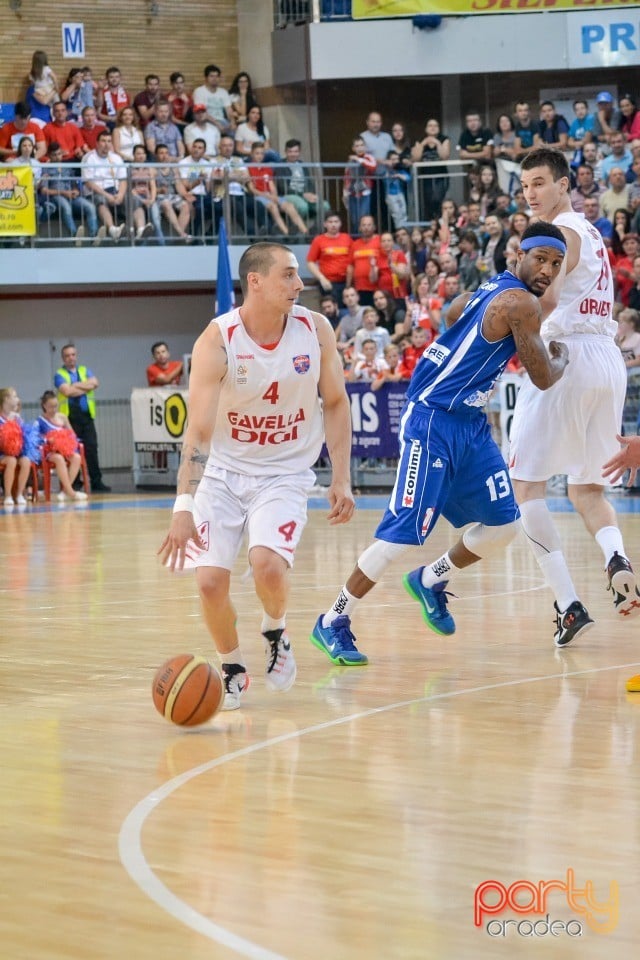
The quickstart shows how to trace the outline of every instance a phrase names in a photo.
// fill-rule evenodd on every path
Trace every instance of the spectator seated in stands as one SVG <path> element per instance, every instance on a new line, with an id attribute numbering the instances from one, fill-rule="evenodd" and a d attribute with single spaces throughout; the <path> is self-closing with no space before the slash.
<path id="1" fill-rule="evenodd" d="M 67 116 L 67 108 L 64 102 L 60 101 L 53 106 L 53 121 L 45 126 L 44 131 L 48 146 L 53 142 L 57 142 L 62 150 L 64 162 L 70 162 L 81 158 L 89 150 L 76 124 L 68 121 Z"/>
<path id="2" fill-rule="evenodd" d="M 161 99 L 160 82 L 160 78 L 154 74 L 148 74 L 145 78 L 145 88 L 135 96 L 133 103 L 139 122 L 140 128 L 144 131 L 149 123 L 157 118 L 157 106 Z"/>
<path id="3" fill-rule="evenodd" d="M 640 256 L 637 256 L 633 262 L 633 276 L 634 284 L 631 288 L 629 294 L 629 307 L 640 312 Z"/>
<path id="4" fill-rule="evenodd" d="M 365 307 L 362 317 L 362 325 L 355 335 L 353 350 L 356 359 L 364 359 L 364 354 L 363 345 L 366 340 L 372 340 L 376 346 L 376 356 L 382 359 L 384 349 L 391 341 L 390 335 L 387 329 L 378 324 L 378 314 L 375 307 Z"/>
<path id="5" fill-rule="evenodd" d="M 214 64 L 209 64 L 204 69 L 205 83 L 193 90 L 193 98 L 194 104 L 203 104 L 206 111 L 206 119 L 217 127 L 220 133 L 232 133 L 235 127 L 232 117 L 230 96 L 227 90 L 220 86 L 221 74 L 220 68 Z"/>
<path id="6" fill-rule="evenodd" d="M 251 149 L 255 143 L 262 143 L 264 148 L 264 158 L 269 162 L 279 162 L 281 158 L 277 151 L 273 150 L 270 141 L 270 134 L 268 128 L 263 122 L 262 111 L 258 104 L 253 104 L 249 110 L 247 120 L 239 125 L 235 131 L 235 152 L 246 159 L 251 158 Z"/>
<path id="7" fill-rule="evenodd" d="M 595 182 L 593 167 L 586 163 L 582 163 L 578 165 L 576 172 L 576 185 L 571 191 L 571 201 L 573 208 L 576 212 L 582 213 L 584 209 L 584 200 L 588 197 L 595 197 L 599 199 L 603 191 L 601 185 Z"/>
<path id="8" fill-rule="evenodd" d="M 376 341 L 366 337 L 361 344 L 362 349 L 360 359 L 357 359 L 352 365 L 347 378 L 350 382 L 372 382 L 378 379 L 387 365 L 382 355 L 377 353 Z"/>
<path id="9" fill-rule="evenodd" d="M 177 235 L 182 240 L 187 241 L 192 240 L 187 229 L 191 220 L 192 208 L 188 201 L 179 193 L 176 185 L 177 179 L 177 169 L 172 165 L 168 147 L 160 143 L 156 148 L 156 161 L 158 165 L 155 172 L 156 194 L 156 201 L 162 216 L 166 218 Z"/>
<path id="10" fill-rule="evenodd" d="M 620 167 L 612 167 L 609 174 L 609 188 L 602 193 L 599 199 L 601 212 L 605 216 L 612 222 L 614 221 L 615 213 L 618 209 L 623 209 L 628 210 L 630 206 L 630 186 L 626 181 L 625 173 Z"/>
<path id="11" fill-rule="evenodd" d="M 419 326 L 425 329 L 427 333 L 427 341 L 429 345 L 439 333 L 441 316 L 442 298 L 438 295 L 439 275 L 440 269 L 438 263 L 432 258 L 426 265 L 427 272 L 416 277 L 413 284 L 412 296 L 407 302 L 407 314 L 410 321 L 411 327 Z"/>
<path id="12" fill-rule="evenodd" d="M 405 253 L 395 246 L 392 234 L 384 231 L 380 236 L 380 242 L 376 263 L 372 268 L 374 284 L 378 289 L 390 291 L 396 306 L 400 309 L 404 307 L 406 298 L 409 294 L 410 267 Z M 372 299 L 375 305 L 375 292 Z"/>
<path id="13" fill-rule="evenodd" d="M 534 146 L 544 145 L 564 151 L 568 150 L 568 142 L 569 126 L 563 115 L 557 115 L 553 101 L 547 100 L 540 103 L 540 120 L 538 130 L 534 138 Z"/>
<path id="14" fill-rule="evenodd" d="M 171 159 L 175 161 L 183 158 L 185 154 L 185 147 L 181 132 L 177 125 L 171 121 L 171 106 L 167 100 L 159 99 L 155 109 L 155 118 L 149 121 L 144 130 L 145 143 L 148 153 L 154 156 L 158 144 L 162 144 L 168 148 Z"/>
<path id="15" fill-rule="evenodd" d="M 626 174 L 632 165 L 633 161 L 633 155 L 631 151 L 628 147 L 624 135 L 620 132 L 614 132 L 610 138 L 610 152 L 602 161 L 600 169 L 600 178 L 606 186 L 610 186 L 609 182 L 610 176 L 614 168 L 618 168 L 624 172 L 626 181 Z"/>
<path id="16" fill-rule="evenodd" d="M 180 161 L 178 167 L 179 175 L 176 181 L 176 186 L 179 194 L 190 206 L 190 217 L 194 221 L 193 231 L 198 239 L 203 242 L 208 221 L 212 219 L 214 214 L 211 192 L 211 186 L 212 166 L 205 158 L 206 144 L 203 139 L 197 138 L 189 145 L 189 155 Z"/>
<path id="17" fill-rule="evenodd" d="M 406 300 L 396 301 L 389 290 L 377 289 L 373 295 L 373 304 L 378 314 L 379 325 L 385 328 L 389 333 L 392 343 L 399 344 L 410 331 L 410 320 L 407 316 Z"/>
<path id="18" fill-rule="evenodd" d="M 598 230 L 605 240 L 611 241 L 613 234 L 613 223 L 607 218 L 600 215 L 600 202 L 598 198 L 594 197 L 589 197 L 584 199 L 583 204 L 583 212 L 586 220 L 594 226 Z"/>
<path id="19" fill-rule="evenodd" d="M 569 126 L 568 135 L 568 145 L 571 150 L 575 151 L 575 158 L 579 163 L 582 158 L 582 149 L 587 142 L 591 142 L 595 116 L 588 113 L 588 104 L 586 100 L 576 99 L 573 104 L 574 118 Z"/>
<path id="20" fill-rule="evenodd" d="M 634 233 L 626 233 L 622 239 L 622 254 L 616 257 L 613 268 L 614 279 L 616 284 L 616 299 L 626 307 L 629 307 L 629 296 L 634 283 L 633 263 L 640 253 L 639 236 Z"/>
<path id="21" fill-rule="evenodd" d="M 379 374 L 372 384 L 372 390 L 378 390 L 387 383 L 396 383 L 405 379 L 402 371 L 400 359 L 400 351 L 396 344 L 392 343 L 385 346 L 383 358 L 386 365 Z"/>
<path id="22" fill-rule="evenodd" d="M 402 377 L 402 379 L 409 380 L 418 362 L 421 358 L 428 344 L 428 336 L 427 331 L 424 327 L 416 326 L 411 329 L 409 345 L 404 348 L 399 366 Z"/>
<path id="23" fill-rule="evenodd" d="M 160 245 L 164 245 L 165 241 L 161 226 L 160 214 L 156 199 L 155 169 L 147 163 L 146 148 L 142 145 L 134 146 L 132 166 L 129 179 L 132 214 L 135 232 L 135 241 L 141 241 L 150 236 L 154 232 Z"/>
<path id="24" fill-rule="evenodd" d="M 330 293 L 326 294 L 323 294 L 320 299 L 320 312 L 329 320 L 335 332 L 340 319 L 339 314 L 338 302 L 334 295 Z"/>
<path id="25" fill-rule="evenodd" d="M 616 337 L 616 343 L 621 351 L 628 375 L 632 374 L 640 375 L 640 312 L 634 309 L 625 308 L 618 315 L 618 329 Z"/>
<path id="26" fill-rule="evenodd" d="M 170 76 L 171 89 L 167 94 L 166 98 L 170 104 L 171 108 L 171 119 L 179 128 L 182 134 L 187 124 L 187 117 L 191 110 L 193 102 L 185 87 L 184 75 L 179 71 L 174 71 Z"/>
<path id="27" fill-rule="evenodd" d="M 128 162 L 133 162 L 133 151 L 135 146 L 144 146 L 144 141 L 137 116 L 132 106 L 125 106 L 118 115 L 117 122 L 113 131 L 112 139 L 114 151 L 124 160 Z"/>
<path id="28" fill-rule="evenodd" d="M 234 140 L 231 134 L 224 134 L 220 137 L 219 146 L 219 152 L 213 160 L 212 177 L 212 188 L 214 200 L 214 207 L 219 206 L 222 212 L 225 193 L 227 193 L 234 227 L 238 230 L 248 235 L 256 232 L 254 220 L 249 209 L 247 198 L 246 188 L 250 178 L 249 172 L 242 158 L 234 154 Z"/>
<path id="29" fill-rule="evenodd" d="M 479 245 L 478 236 L 474 230 L 470 229 L 464 231 L 460 239 L 460 247 L 461 255 L 459 261 L 459 271 L 463 292 L 471 291 L 475 291 L 481 283 L 481 274 L 478 267 Z"/>
<path id="30" fill-rule="evenodd" d="M 493 134 L 489 129 L 483 128 L 479 111 L 472 110 L 465 114 L 465 127 L 460 136 L 457 147 L 459 159 L 474 160 L 478 162 L 491 161 L 493 154 Z"/>
<path id="31" fill-rule="evenodd" d="M 151 346 L 151 353 L 154 362 L 148 366 L 146 370 L 147 382 L 150 387 L 179 385 L 182 381 L 183 361 L 172 360 L 167 343 L 163 341 L 158 341 Z"/>
<path id="32" fill-rule="evenodd" d="M 254 200 L 255 208 L 254 218 L 256 223 L 260 223 L 259 204 L 263 207 L 275 223 L 281 233 L 288 235 L 289 230 L 282 216 L 283 213 L 291 220 L 300 234 L 308 234 L 308 228 L 292 204 L 278 197 L 274 176 L 273 168 L 263 165 L 265 151 L 263 143 L 255 142 L 251 149 L 251 158 L 248 170 L 250 177 L 248 184 L 248 189 Z"/>
<path id="33" fill-rule="evenodd" d="M 97 138 L 99 133 L 107 129 L 105 124 L 97 120 L 97 113 L 95 107 L 91 106 L 86 106 L 82 112 L 82 122 L 78 129 L 85 143 L 89 150 L 95 150 L 97 143 Z"/>
<path id="34" fill-rule="evenodd" d="M 98 237 L 107 232 L 110 238 L 116 242 L 120 240 L 125 227 L 126 212 L 124 203 L 127 189 L 127 176 L 125 167 L 119 155 L 112 150 L 112 136 L 106 129 L 98 135 L 96 149 L 86 154 L 82 162 L 82 178 L 87 198 L 96 206 L 103 227 L 99 228 Z"/>
<path id="35" fill-rule="evenodd" d="M 188 153 L 196 139 L 204 141 L 205 146 L 204 156 L 209 159 L 214 158 L 218 152 L 221 134 L 217 126 L 207 119 L 207 110 L 204 104 L 196 102 L 193 107 L 193 121 L 184 128 L 184 144 Z"/>
<path id="36" fill-rule="evenodd" d="M 275 171 L 278 194 L 294 207 L 304 222 L 309 226 L 310 220 L 318 221 L 320 213 L 324 217 L 329 211 L 329 204 L 325 201 L 320 202 L 315 188 L 315 183 L 309 171 L 303 164 L 301 160 L 301 142 L 296 139 L 289 139 L 285 145 L 285 162 L 288 166 L 280 167 Z"/>
<path id="37" fill-rule="evenodd" d="M 16 157 L 18 153 L 18 146 L 23 137 L 28 137 L 33 141 L 36 159 L 41 159 L 46 153 L 47 145 L 43 127 L 31 121 L 31 110 L 28 103 L 20 101 L 15 104 L 13 120 L 6 123 L 0 128 L 0 161 L 7 161 Z"/>
<path id="38" fill-rule="evenodd" d="M 340 315 L 340 321 L 335 330 L 337 346 L 339 352 L 347 355 L 351 354 L 356 332 L 362 325 L 364 307 L 360 306 L 358 293 L 354 287 L 346 285 L 342 295 L 344 307 Z"/>
<path id="39" fill-rule="evenodd" d="M 52 142 L 49 147 L 48 156 L 50 162 L 44 166 L 40 187 L 40 194 L 47 201 L 48 219 L 56 212 L 69 234 L 76 239 L 76 245 L 80 244 L 88 231 L 89 237 L 95 238 L 98 231 L 98 221 L 96 209 L 93 203 L 81 194 L 81 184 L 73 174 L 75 170 L 60 166 L 62 162 L 62 150 L 57 143 Z M 77 226 L 74 216 L 81 220 Z"/>
<path id="40" fill-rule="evenodd" d="M 123 108 L 130 105 L 131 101 L 128 93 L 121 82 L 121 72 L 117 66 L 112 66 L 107 69 L 104 82 L 98 90 L 97 103 L 98 119 L 105 123 L 109 130 L 113 130 L 119 115 Z"/>
<path id="41" fill-rule="evenodd" d="M 229 89 L 230 107 L 230 113 L 232 121 L 236 126 L 246 122 L 250 108 L 258 103 L 253 92 L 251 80 L 250 76 L 246 71 L 242 71 L 235 76 Z"/>

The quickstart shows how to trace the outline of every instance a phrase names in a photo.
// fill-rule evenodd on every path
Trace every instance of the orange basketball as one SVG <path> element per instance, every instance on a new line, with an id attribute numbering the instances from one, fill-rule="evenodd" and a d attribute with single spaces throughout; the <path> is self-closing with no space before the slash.
<path id="1" fill-rule="evenodd" d="M 153 701 L 156 708 L 168 721 L 181 726 L 194 726 L 204 723 L 214 716 L 222 704 L 224 697 L 224 687 L 221 675 L 215 666 L 202 657 L 191 654 L 182 654 L 169 659 L 157 670 L 153 678 L 152 691 Z"/>

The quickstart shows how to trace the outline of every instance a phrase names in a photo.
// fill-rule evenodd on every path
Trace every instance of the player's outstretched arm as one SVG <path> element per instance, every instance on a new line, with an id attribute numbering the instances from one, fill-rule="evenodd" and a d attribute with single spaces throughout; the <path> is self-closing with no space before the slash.
<path id="1" fill-rule="evenodd" d="M 617 439 L 622 446 L 621 450 L 602 466 L 602 476 L 610 483 L 615 483 L 621 479 L 626 470 L 631 471 L 626 486 L 634 486 L 636 479 L 637 471 L 640 466 L 640 436 L 625 437 L 618 435 Z"/>
<path id="2" fill-rule="evenodd" d="M 326 443 L 332 466 L 332 480 L 328 494 L 330 505 L 329 522 L 333 524 L 348 522 L 352 517 L 355 505 L 350 483 L 351 425 L 350 405 L 346 391 L 342 366 L 337 352 L 335 336 L 328 320 L 322 315 L 313 313 L 321 352 L 321 366 L 319 384 L 319 390 L 323 403 L 323 412 Z"/>
<path id="3" fill-rule="evenodd" d="M 227 357 L 218 326 L 211 323 L 196 342 L 192 354 L 189 390 L 187 428 L 184 436 L 177 482 L 177 499 L 169 531 L 158 552 L 161 562 L 174 571 L 183 569 L 187 543 L 191 540 L 200 548 L 205 548 L 196 530 L 193 514 L 193 497 L 203 474 L 208 457 L 216 416 L 221 382 L 227 369 Z"/>
<path id="4" fill-rule="evenodd" d="M 544 391 L 560 379 L 568 362 L 568 350 L 564 343 L 551 341 L 547 349 L 540 335 L 541 316 L 542 312 L 538 299 L 528 292 L 521 290 L 510 290 L 495 299 L 491 307 L 492 319 L 511 329 L 516 345 L 518 356 L 535 386 Z"/>

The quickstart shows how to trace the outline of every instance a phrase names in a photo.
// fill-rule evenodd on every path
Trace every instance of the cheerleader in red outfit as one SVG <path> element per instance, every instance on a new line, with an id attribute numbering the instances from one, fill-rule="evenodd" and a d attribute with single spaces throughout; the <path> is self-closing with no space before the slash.
<path id="1" fill-rule="evenodd" d="M 20 400 L 14 387 L 0 388 L 0 462 L 4 464 L 4 507 L 27 505 L 24 493 L 31 468 L 31 461 L 23 452 L 25 442 L 24 423 L 18 412 Z M 13 495 L 15 488 L 15 500 Z"/>
<path id="2" fill-rule="evenodd" d="M 84 491 L 75 491 L 72 485 L 80 470 L 81 460 L 77 438 L 66 416 L 58 412 L 58 400 L 54 391 L 46 390 L 40 400 L 42 412 L 38 419 L 38 425 L 44 445 L 43 455 L 54 465 L 60 484 L 59 500 L 70 499 L 79 501 L 88 499 Z"/>

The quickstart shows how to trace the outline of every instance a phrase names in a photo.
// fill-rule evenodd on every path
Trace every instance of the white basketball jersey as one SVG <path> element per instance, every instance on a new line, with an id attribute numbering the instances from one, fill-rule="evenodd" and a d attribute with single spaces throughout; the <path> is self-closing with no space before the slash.
<path id="1" fill-rule="evenodd" d="M 614 337 L 618 326 L 612 316 L 614 293 L 612 272 L 607 252 L 601 235 L 582 215 L 572 211 L 559 214 L 553 221 L 555 226 L 571 228 L 580 238 L 581 242 L 579 263 L 565 278 L 560 290 L 558 305 L 543 322 L 541 329 L 542 338 L 547 341 L 575 334 L 594 334 Z"/>
<path id="2" fill-rule="evenodd" d="M 269 476 L 295 474 L 309 468 L 318 459 L 323 441 L 323 423 L 318 391 L 320 371 L 320 348 L 313 318 L 307 309 L 296 306 L 288 316 L 282 337 L 273 348 L 259 345 L 246 332 L 238 308 L 213 320 L 219 326 L 228 359 L 228 369 L 222 383 L 208 466 L 221 467 L 241 474 Z"/>

